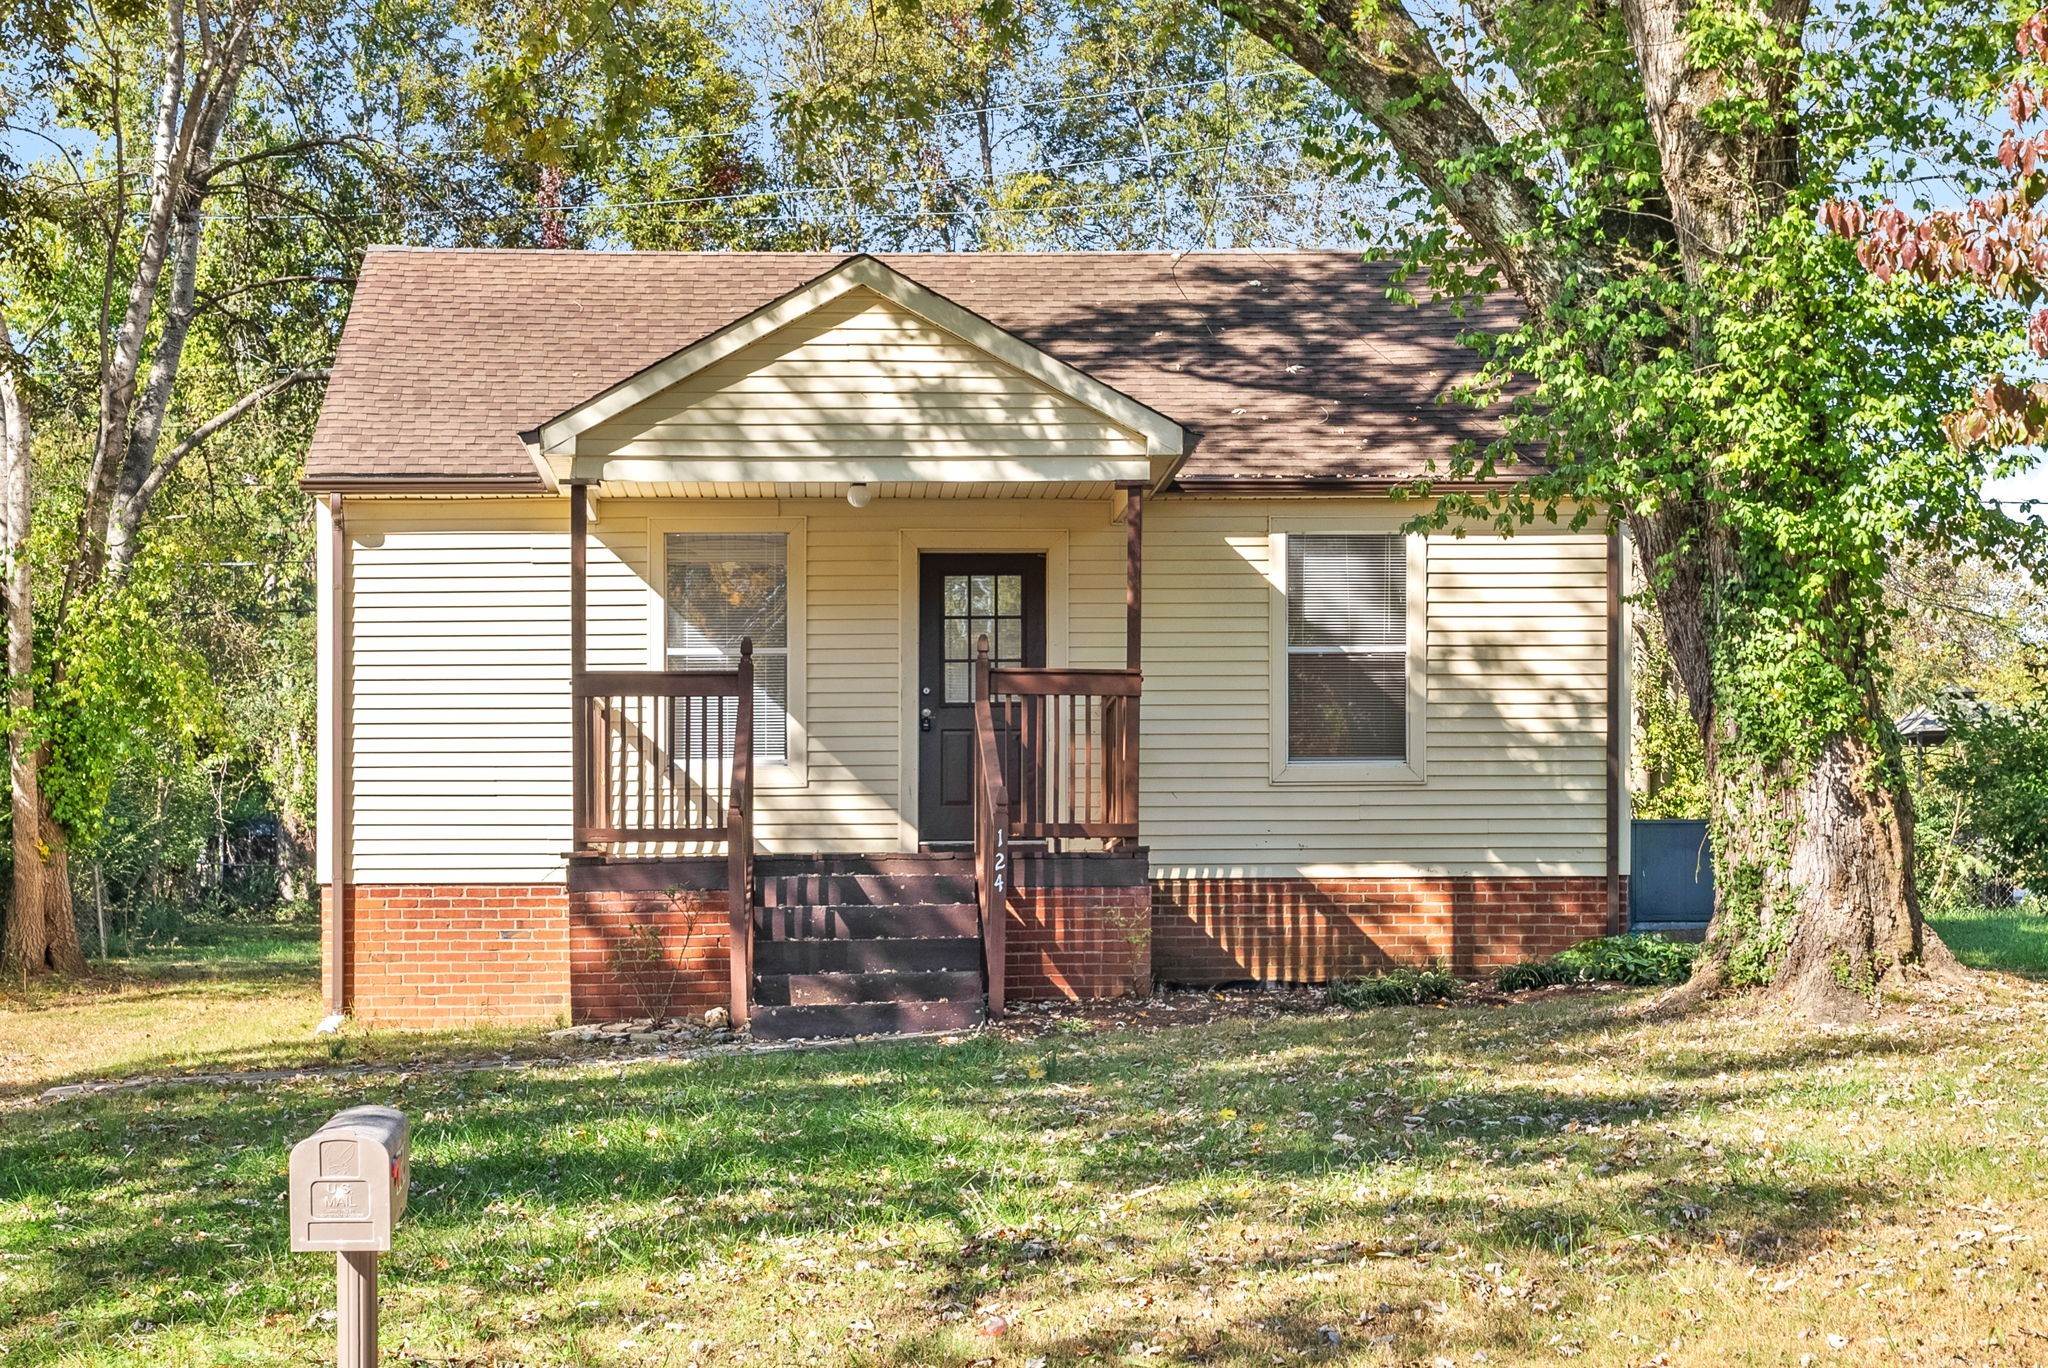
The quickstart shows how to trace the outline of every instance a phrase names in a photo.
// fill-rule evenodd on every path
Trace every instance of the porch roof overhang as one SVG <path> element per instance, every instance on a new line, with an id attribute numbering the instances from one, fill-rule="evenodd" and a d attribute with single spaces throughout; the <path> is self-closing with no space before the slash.
<path id="1" fill-rule="evenodd" d="M 551 490 L 566 484 L 649 487 L 662 486 L 728 487 L 870 484 L 876 486 L 954 488 L 995 485 L 1095 486 L 1140 484 L 1157 488 L 1173 477 L 1190 448 L 1182 425 L 869 256 L 855 256 L 734 322 L 593 395 L 522 435 L 537 472 Z M 862 288 L 954 336 L 1050 391 L 1091 411 L 1137 438 L 1124 451 L 1088 454 L 803 459 L 751 454 L 743 447 L 715 457 L 673 458 L 578 449 L 584 434 L 846 295 Z"/>

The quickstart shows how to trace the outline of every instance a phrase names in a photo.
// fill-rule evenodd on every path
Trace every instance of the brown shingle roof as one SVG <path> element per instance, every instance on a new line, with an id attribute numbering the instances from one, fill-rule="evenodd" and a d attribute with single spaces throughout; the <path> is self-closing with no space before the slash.
<path id="1" fill-rule="evenodd" d="M 1345 252 L 879 255 L 892 268 L 1184 425 L 1193 441 L 1182 478 L 1399 480 L 1445 459 L 1459 440 L 1498 438 L 1495 419 L 1438 397 L 1477 363 L 1456 337 L 1476 323 L 1499 327 L 1510 319 L 1504 304 L 1462 321 L 1441 305 L 1408 306 L 1385 298 L 1388 271 Z M 419 479 L 501 482 L 514 489 L 541 486 L 519 434 L 826 272 L 847 257 L 820 253 L 595 253 L 374 248 L 365 260 L 308 459 L 307 485 Z"/>

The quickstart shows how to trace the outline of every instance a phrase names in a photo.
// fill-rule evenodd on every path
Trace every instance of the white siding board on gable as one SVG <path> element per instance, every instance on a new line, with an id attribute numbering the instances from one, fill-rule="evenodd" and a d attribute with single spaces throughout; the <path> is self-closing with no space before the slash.
<path id="1" fill-rule="evenodd" d="M 1427 783 L 1390 787 L 1275 783 L 1270 772 L 1272 605 L 1267 562 L 1271 519 L 1340 512 L 1344 502 L 1165 498 L 1147 502 L 1143 818 L 1155 870 L 1163 873 L 1355 869 L 1394 872 L 1598 874 L 1604 862 L 1605 547 L 1597 536 L 1435 538 L 1430 546 Z M 476 500 L 464 502 L 349 501 L 355 578 L 351 674 L 354 870 L 356 882 L 559 881 L 569 843 L 568 567 L 565 500 Z M 645 669 L 657 658 L 659 537 L 666 527 L 715 527 L 718 518 L 800 520 L 805 540 L 808 782 L 759 790 L 757 828 L 767 851 L 879 852 L 899 849 L 909 788 L 900 772 L 916 643 L 901 641 L 904 540 L 947 528 L 967 550 L 1001 534 L 1065 548 L 1065 637 L 1052 658 L 1079 667 L 1124 663 L 1124 533 L 1103 502 L 879 500 L 861 511 L 837 501 L 603 499 L 591 546 L 591 661 L 594 668 Z"/>
<path id="2" fill-rule="evenodd" d="M 645 459 L 852 462 L 872 460 L 1143 457 L 1143 438 L 1000 362 L 979 349 L 868 290 L 854 290 L 579 435 L 578 455 Z"/>

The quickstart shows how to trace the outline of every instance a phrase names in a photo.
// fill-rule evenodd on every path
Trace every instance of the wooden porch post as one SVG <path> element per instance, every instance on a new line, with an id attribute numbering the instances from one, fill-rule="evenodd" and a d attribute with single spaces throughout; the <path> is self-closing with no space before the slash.
<path id="1" fill-rule="evenodd" d="M 1142 627 L 1143 510 L 1144 488 L 1134 486 L 1127 491 L 1126 521 L 1126 669 L 1142 671 L 1143 632 Z M 1120 775 L 1119 820 L 1134 825 L 1139 822 L 1140 714 L 1142 694 L 1120 700 L 1123 762 Z"/>
<path id="2" fill-rule="evenodd" d="M 1142 517 L 1144 493 L 1140 486 L 1128 489 L 1125 521 L 1126 525 L 1127 668 L 1133 670 L 1142 669 Z"/>
<path id="3" fill-rule="evenodd" d="M 728 877 L 727 888 L 730 991 L 729 1020 L 734 1027 L 743 1026 L 750 1020 L 750 999 L 753 963 L 753 740 L 754 645 L 751 637 L 742 637 L 736 677 L 734 733 L 727 832 Z"/>
<path id="4" fill-rule="evenodd" d="M 587 671 L 587 648 L 586 635 L 588 494 L 584 483 L 569 484 L 570 589 L 570 650 L 572 729 L 572 853 L 582 854 L 587 848 L 583 833 L 591 824 L 587 709 L 576 691 Z"/>

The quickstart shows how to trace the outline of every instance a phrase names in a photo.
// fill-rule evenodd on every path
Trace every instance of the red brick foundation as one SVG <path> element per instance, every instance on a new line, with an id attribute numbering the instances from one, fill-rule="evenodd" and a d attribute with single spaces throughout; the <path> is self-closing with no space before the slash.
<path id="1" fill-rule="evenodd" d="M 560 886 L 365 885 L 348 888 L 346 988 L 349 1012 L 365 1024 L 430 1029 L 474 1023 L 620 1019 L 649 1015 L 698 1014 L 729 1002 L 728 930 L 724 890 L 566 889 Z M 330 992 L 331 896 L 322 889 L 322 995 Z"/>
<path id="2" fill-rule="evenodd" d="M 730 1006 L 729 925 L 725 890 L 573 891 L 570 895 L 569 957 L 572 1012 L 575 1020 L 614 1020 L 651 1016 L 701 1015 L 707 1008 Z"/>
<path id="3" fill-rule="evenodd" d="M 1149 992 L 1153 982 L 1203 984 L 1242 980 L 1316 982 L 1397 964 L 1444 962 L 1464 975 L 1550 954 L 1611 930 L 1601 878 L 1147 879 L 1143 856 L 1021 856 L 1009 911 L 1006 957 L 1007 992 L 1015 1001 L 1108 998 Z M 651 865 L 589 877 L 572 870 L 570 886 L 391 885 L 350 887 L 346 966 L 349 1010 L 364 1023 L 439 1028 L 482 1021 L 604 1020 L 653 1015 L 694 1015 L 729 1002 L 728 919 L 721 872 Z M 331 907 L 323 889 L 323 976 L 328 972 Z"/>
<path id="4" fill-rule="evenodd" d="M 1316 982 L 1400 964 L 1447 963 L 1460 974 L 1476 974 L 1510 963 L 1552 955 L 1582 940 L 1622 929 L 1609 926 L 1605 881 L 1598 877 L 1440 878 L 1154 878 L 1152 885 L 1153 973 L 1163 982 L 1205 984 L 1240 980 Z"/>
<path id="5" fill-rule="evenodd" d="M 1150 994 L 1152 982 L 1151 894 L 1142 857 L 1080 856 L 1076 857 L 1026 857 L 1018 859 L 1017 886 L 1009 902 L 1005 951 L 1006 991 L 1011 1000 L 1082 1000 Z"/>
<path id="6" fill-rule="evenodd" d="M 384 885 L 348 887 L 345 979 L 349 1009 L 356 1018 L 369 1024 L 410 1027 L 443 1027 L 483 1021 L 560 1020 L 570 1007 L 568 894 L 559 886 Z M 323 889 L 323 979 L 329 974 L 332 924 L 330 895 Z"/>

